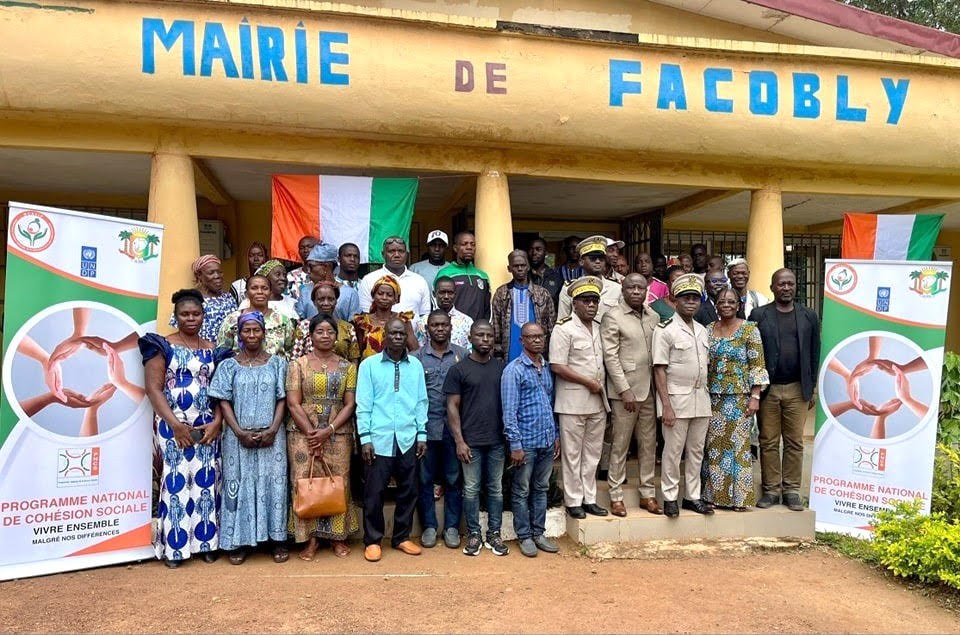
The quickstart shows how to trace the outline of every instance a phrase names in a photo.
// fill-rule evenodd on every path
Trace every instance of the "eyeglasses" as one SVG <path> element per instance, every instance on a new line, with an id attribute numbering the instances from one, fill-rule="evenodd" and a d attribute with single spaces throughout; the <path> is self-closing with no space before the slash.
<path id="1" fill-rule="evenodd" d="M 589 260 L 603 260 L 607 258 L 606 254 L 596 253 L 591 253 L 583 256 Z"/>
<path id="2" fill-rule="evenodd" d="M 384 241 L 384 245 L 388 245 L 395 244 L 404 245 L 405 247 L 405 241 L 401 238 L 388 238 L 388 239 Z"/>
<path id="3" fill-rule="evenodd" d="M 599 298 L 595 297 L 589 297 L 585 298 L 580 296 L 577 300 L 585 304 L 599 304 Z"/>
<path id="4" fill-rule="evenodd" d="M 542 335 L 523 335 L 521 336 L 523 339 L 534 340 L 544 340 L 546 336 Z"/>

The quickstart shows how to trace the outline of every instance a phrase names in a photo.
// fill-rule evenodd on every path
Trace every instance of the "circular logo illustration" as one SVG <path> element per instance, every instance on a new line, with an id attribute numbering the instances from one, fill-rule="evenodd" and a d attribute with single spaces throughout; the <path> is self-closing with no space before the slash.
<path id="1" fill-rule="evenodd" d="M 829 291 L 837 295 L 843 295 L 849 293 L 857 286 L 858 280 L 858 276 L 856 270 L 850 265 L 843 263 L 837 263 L 830 268 L 827 272 L 826 279 L 826 285 Z"/>
<path id="2" fill-rule="evenodd" d="M 820 398 L 828 417 L 854 436 L 874 440 L 898 438 L 917 430 L 931 408 L 934 392 L 932 375 L 919 347 L 902 336 L 884 332 L 869 332 L 858 334 L 840 343 L 828 355 L 820 377 Z"/>
<path id="3" fill-rule="evenodd" d="M 48 248 L 53 242 L 55 233 L 54 226 L 47 216 L 37 211 L 28 210 L 20 213 L 13 220 L 11 224 L 10 235 L 14 242 L 22 249 L 29 252 L 39 252 Z"/>
<path id="4" fill-rule="evenodd" d="M 124 426 L 146 403 L 142 362 L 137 347 L 138 327 L 129 317 L 113 308 L 99 303 L 71 302 L 50 307 L 29 320 L 12 338 L 4 363 L 4 384 L 14 410 L 19 418 L 53 434 L 70 437 L 87 437 L 98 436 Z"/>

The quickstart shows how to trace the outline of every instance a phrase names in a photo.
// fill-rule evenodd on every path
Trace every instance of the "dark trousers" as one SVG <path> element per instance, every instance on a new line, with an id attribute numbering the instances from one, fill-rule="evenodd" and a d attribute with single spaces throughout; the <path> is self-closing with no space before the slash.
<path id="1" fill-rule="evenodd" d="M 427 450 L 420 462 L 418 510 L 423 528 L 439 529 L 434 496 L 434 484 L 437 479 L 444 485 L 444 530 L 453 527 L 459 531 L 462 505 L 460 461 L 457 457 L 455 443 L 449 434 L 444 434 L 443 440 L 427 442 Z"/>
<path id="2" fill-rule="evenodd" d="M 384 495 L 391 477 L 396 481 L 396 502 L 391 543 L 394 547 L 409 539 L 417 498 L 417 469 L 416 444 L 403 453 L 394 445 L 394 456 L 375 456 L 372 464 L 366 466 L 365 473 L 364 502 L 364 545 L 380 544 L 384 534 L 385 526 L 383 510 Z"/>

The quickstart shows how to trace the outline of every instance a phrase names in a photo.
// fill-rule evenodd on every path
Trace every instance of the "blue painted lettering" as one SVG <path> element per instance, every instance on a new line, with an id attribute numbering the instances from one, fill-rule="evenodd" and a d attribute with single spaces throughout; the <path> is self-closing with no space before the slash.
<path id="1" fill-rule="evenodd" d="M 213 64 L 217 59 L 222 63 L 225 75 L 229 78 L 238 78 L 239 74 L 222 24 L 213 22 L 206 22 L 204 28 L 200 69 L 200 77 L 211 77 Z"/>
<path id="2" fill-rule="evenodd" d="M 894 81 L 893 79 L 884 77 L 881 81 L 886 94 L 889 106 L 889 112 L 886 124 L 897 125 L 902 115 L 907 96 L 910 80 L 905 78 Z"/>
<path id="3" fill-rule="evenodd" d="M 703 73 L 704 81 L 705 105 L 706 110 L 710 112 L 725 113 L 733 113 L 733 99 L 720 98 L 718 92 L 718 83 L 723 82 L 731 82 L 733 78 L 733 74 L 732 69 L 726 68 L 706 68 Z"/>
<path id="4" fill-rule="evenodd" d="M 284 34 L 281 28 L 269 26 L 257 26 L 257 34 L 258 50 L 261 79 L 268 81 L 274 81 L 274 75 L 277 81 L 284 82 L 288 81 L 286 71 L 283 65 L 284 51 Z"/>
<path id="5" fill-rule="evenodd" d="M 684 83 L 681 66 L 673 64 L 662 64 L 660 78 L 657 104 L 657 108 L 663 110 L 669 109 L 671 103 L 674 104 L 676 110 L 687 110 L 687 103 Z"/>
<path id="6" fill-rule="evenodd" d="M 609 63 L 609 106 L 623 107 L 623 96 L 626 94 L 641 94 L 642 86 L 640 81 L 628 80 L 624 78 L 624 74 L 630 74 L 639 75 L 642 69 L 641 62 L 637 61 L 611 59 Z"/>
<path id="7" fill-rule="evenodd" d="M 155 74 L 155 38 L 160 41 L 165 50 L 170 51 L 182 37 L 182 74 L 186 76 L 192 76 L 196 74 L 195 59 L 195 37 L 194 22 L 185 20 L 174 20 L 171 24 L 169 30 L 165 28 L 164 21 L 159 18 L 142 18 L 142 73 Z"/>
<path id="8" fill-rule="evenodd" d="M 349 73 L 334 72 L 331 67 L 335 65 L 349 65 L 349 54 L 345 52 L 336 52 L 332 50 L 332 44 L 348 44 L 348 34 L 344 32 L 321 32 L 319 36 L 320 50 L 320 83 L 334 85 L 349 85 Z"/>
<path id="9" fill-rule="evenodd" d="M 254 79 L 251 28 L 246 17 L 244 17 L 239 26 L 240 52 L 241 62 L 241 75 L 243 79 Z"/>
<path id="10" fill-rule="evenodd" d="M 820 77 L 811 73 L 793 73 L 794 105 L 794 117 L 801 118 L 817 119 L 820 115 L 820 100 L 816 95 L 820 87 Z"/>
<path id="11" fill-rule="evenodd" d="M 308 83 L 307 35 L 306 31 L 302 22 L 300 22 L 295 30 L 296 74 L 296 79 L 297 83 L 305 84 Z"/>
<path id="12" fill-rule="evenodd" d="M 867 118 L 867 108 L 855 107 L 850 106 L 850 96 L 849 77 L 845 75 L 837 75 L 837 96 L 836 117 L 838 121 L 865 122 Z"/>
<path id="13" fill-rule="evenodd" d="M 774 116 L 778 111 L 779 104 L 778 81 L 777 76 L 773 71 L 749 71 L 748 79 L 749 87 L 749 111 L 754 115 Z"/>

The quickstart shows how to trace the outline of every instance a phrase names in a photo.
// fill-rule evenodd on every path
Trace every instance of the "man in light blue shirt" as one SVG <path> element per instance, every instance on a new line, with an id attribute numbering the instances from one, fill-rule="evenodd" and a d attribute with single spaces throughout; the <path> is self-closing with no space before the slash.
<path id="1" fill-rule="evenodd" d="M 312 292 L 317 281 L 324 280 L 334 280 L 333 270 L 337 263 L 337 248 L 331 244 L 320 242 L 313 247 L 307 258 L 307 263 L 310 279 L 300 287 L 295 309 L 301 319 L 310 319 L 319 313 L 313 301 Z M 358 292 L 354 288 L 345 285 L 340 287 L 337 303 L 333 316 L 340 320 L 349 321 L 355 314 L 360 312 L 360 304 Z"/>
<path id="2" fill-rule="evenodd" d="M 391 543 L 393 547 L 409 555 L 420 555 L 421 549 L 409 537 L 418 494 L 417 462 L 426 452 L 428 400 L 422 363 L 406 351 L 406 324 L 398 319 L 392 319 L 386 325 L 385 347 L 383 351 L 364 360 L 358 370 L 356 397 L 357 429 L 366 468 L 364 496 L 364 557 L 373 563 L 381 558 L 380 544 L 384 534 L 384 519 L 383 510 L 384 494 L 391 477 L 396 481 L 396 503 Z"/>

